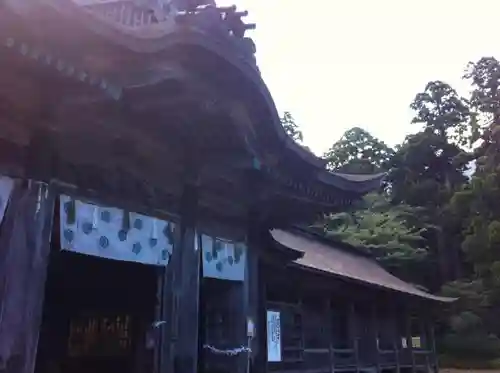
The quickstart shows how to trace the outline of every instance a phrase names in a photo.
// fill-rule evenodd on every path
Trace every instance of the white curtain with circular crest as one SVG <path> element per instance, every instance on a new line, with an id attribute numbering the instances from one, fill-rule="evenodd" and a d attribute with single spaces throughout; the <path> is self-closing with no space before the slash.
<path id="1" fill-rule="evenodd" d="M 61 249 L 93 256 L 116 260 L 142 263 L 151 265 L 164 266 L 168 265 L 173 251 L 175 223 L 113 207 L 103 206 L 79 200 L 63 194 L 60 198 L 60 219 Z"/>

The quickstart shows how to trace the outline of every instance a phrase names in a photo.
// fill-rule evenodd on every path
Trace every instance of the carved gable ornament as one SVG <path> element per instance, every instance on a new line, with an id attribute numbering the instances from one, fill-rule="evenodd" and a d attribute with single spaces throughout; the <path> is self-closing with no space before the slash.
<path id="1" fill-rule="evenodd" d="M 175 25 L 175 21 L 178 11 L 173 0 L 70 0 L 84 11 L 104 22 L 123 31 L 134 34 L 140 37 L 148 37 L 160 35 L 170 32 Z"/>

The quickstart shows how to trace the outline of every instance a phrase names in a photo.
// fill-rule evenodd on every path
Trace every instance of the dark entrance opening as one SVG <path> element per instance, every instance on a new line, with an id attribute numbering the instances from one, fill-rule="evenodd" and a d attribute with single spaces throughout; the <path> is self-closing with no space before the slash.
<path id="1" fill-rule="evenodd" d="M 156 295 L 158 271 L 155 267 L 134 263 L 109 260 L 67 252 L 63 252 L 54 247 L 48 273 L 36 367 L 36 373 L 117 373 L 152 372 L 153 357 L 154 353 L 152 346 L 147 346 L 146 336 L 151 329 L 155 315 Z"/>
<path id="2" fill-rule="evenodd" d="M 242 317 L 243 297 L 243 284 L 239 282 L 222 280 L 210 278 L 203 278 L 200 291 L 200 322 L 201 328 L 200 339 L 202 352 L 199 369 L 200 373 L 230 373 L 237 372 L 240 359 L 248 359 L 246 354 L 233 355 L 221 353 L 219 351 L 228 351 L 246 345 L 246 341 L 243 333 L 245 326 L 245 321 Z"/>

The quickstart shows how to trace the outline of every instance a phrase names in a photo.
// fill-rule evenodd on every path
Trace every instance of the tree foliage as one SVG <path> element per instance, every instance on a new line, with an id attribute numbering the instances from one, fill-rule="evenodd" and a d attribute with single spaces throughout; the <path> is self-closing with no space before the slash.
<path id="1" fill-rule="evenodd" d="M 353 211 L 333 214 L 326 221 L 327 235 L 340 239 L 360 248 L 369 250 L 378 260 L 394 263 L 398 261 L 421 260 L 426 254 L 425 240 L 422 235 L 426 228 L 418 222 L 418 210 L 407 205 L 392 205 L 386 195 L 379 193 L 372 193 L 365 197 L 362 204 Z"/>
<path id="2" fill-rule="evenodd" d="M 411 205 L 424 206 L 442 206 L 449 198 L 451 192 L 465 181 L 464 173 L 470 160 L 469 156 L 460 146 L 468 143 L 463 140 L 457 142 L 467 131 L 467 126 L 470 119 L 470 113 L 466 101 L 458 96 L 455 90 L 447 84 L 440 81 L 434 81 L 427 84 L 423 92 L 417 94 L 410 106 L 416 112 L 412 122 L 422 124 L 423 130 L 414 135 L 409 135 L 392 160 L 391 167 L 392 171 L 391 178 L 396 189 L 399 185 L 408 191 L 395 190 L 393 198 L 400 202 L 406 202 Z M 431 200 L 422 200 L 423 191 L 426 198 L 431 197 Z"/>
<path id="3" fill-rule="evenodd" d="M 344 133 L 341 139 L 335 143 L 325 155 L 325 158 L 328 162 L 328 167 L 333 170 L 347 173 L 366 174 L 382 171 L 386 169 L 387 164 L 394 153 L 393 149 L 372 135 L 367 131 L 359 127 L 354 127 Z"/>
<path id="4" fill-rule="evenodd" d="M 476 169 L 470 182 L 464 183 L 451 199 L 450 205 L 461 226 L 461 248 L 465 256 L 466 272 L 463 277 L 445 286 L 444 291 L 460 297 L 456 312 L 451 319 L 462 323 L 450 323 L 450 330 L 445 339 L 445 347 L 450 350 L 457 350 L 463 354 L 469 346 L 475 355 L 487 354 L 488 358 L 494 356 L 498 358 L 500 345 L 498 338 L 500 334 L 500 322 L 497 316 L 497 311 L 500 307 L 500 128 L 499 116 L 500 104 L 500 63 L 495 59 L 490 57 L 469 63 L 465 76 L 472 83 L 471 106 L 490 120 L 489 125 L 483 129 L 482 142 L 475 152 L 476 159 Z M 458 345 L 459 340 L 470 342 Z M 482 348 L 474 348 L 473 344 Z M 466 314 L 470 318 L 463 318 Z M 475 323 L 471 322 L 473 316 Z"/>
<path id="5" fill-rule="evenodd" d="M 405 203 L 415 206 L 434 208 L 446 204 L 454 189 L 461 185 L 466 179 L 464 173 L 470 160 L 469 155 L 456 145 L 450 142 L 448 138 L 440 135 L 431 130 L 425 130 L 416 134 L 408 136 L 389 163 L 390 169 L 388 179 L 391 184 L 393 203 Z"/>
<path id="6" fill-rule="evenodd" d="M 419 126 L 417 131 L 393 149 L 362 128 L 356 127 L 346 132 L 325 155 L 330 170 L 349 173 L 387 172 L 386 188 L 378 193 L 367 195 L 361 203 L 344 212 L 328 216 L 320 223 L 327 235 L 367 250 L 383 264 L 403 277 L 449 296 L 459 298 L 451 309 L 443 309 L 441 317 L 447 326 L 441 330 L 440 348 L 447 354 L 482 360 L 500 358 L 500 320 L 497 315 L 500 308 L 500 63 L 495 57 L 484 57 L 467 65 L 464 76 L 472 85 L 471 97 L 463 98 L 448 84 L 439 80 L 429 82 L 410 104 L 414 114 L 413 123 Z M 476 162 L 472 175 L 465 176 L 471 162 Z"/>
<path id="7" fill-rule="evenodd" d="M 281 122 L 286 133 L 295 141 L 299 143 L 303 142 L 303 134 L 296 122 L 291 113 L 287 111 L 286 110 L 281 118 Z"/>
<path id="8" fill-rule="evenodd" d="M 500 63 L 495 57 L 484 57 L 475 62 L 469 62 L 465 71 L 464 78 L 469 80 L 473 88 L 470 101 L 472 107 L 481 112 L 488 115 L 490 120 L 494 120 L 497 124 L 500 113 Z"/>
<path id="9" fill-rule="evenodd" d="M 441 81 L 432 81 L 427 84 L 423 92 L 417 94 L 410 106 L 415 112 L 415 116 L 411 122 L 423 124 L 425 132 L 429 132 L 441 138 L 452 138 L 461 145 L 466 145 L 468 141 L 465 135 L 468 131 L 468 123 L 470 119 L 470 111 L 466 101 L 458 95 L 456 91 L 449 85 Z"/>
<path id="10" fill-rule="evenodd" d="M 474 274 L 488 281 L 489 285 L 494 285 L 500 273 L 496 273 L 500 267 L 500 253 L 497 248 L 500 243 L 500 122 L 493 121 L 485 131 L 482 138 L 483 142 L 476 152 L 478 157 L 476 171 L 470 183 L 463 186 L 461 191 L 457 192 L 453 199 L 453 206 L 462 219 L 462 224 L 465 231 L 462 247 L 468 258 L 474 265 Z M 496 117 L 500 111 L 500 64 L 495 58 L 483 58 L 475 63 L 470 63 L 467 78 L 471 79 L 474 88 L 471 101 L 480 110 Z"/>
<path id="11" fill-rule="evenodd" d="M 447 84 L 440 81 L 427 83 L 423 92 L 417 94 L 410 106 L 415 112 L 413 122 L 422 125 L 422 131 L 408 137 L 392 159 L 388 180 L 391 185 L 393 203 L 405 203 L 411 206 L 423 208 L 421 218 L 435 228 L 430 230 L 426 234 L 430 257 L 429 266 L 435 266 L 435 271 L 439 274 L 436 279 L 435 288 L 444 282 L 453 280 L 461 276 L 463 255 L 460 250 L 461 232 L 460 221 L 450 208 L 450 200 L 456 191 L 460 189 L 468 179 L 465 173 L 473 156 L 467 152 L 465 146 L 469 145 L 471 119 L 475 118 L 468 107 L 468 101 L 458 96 L 455 90 Z"/>

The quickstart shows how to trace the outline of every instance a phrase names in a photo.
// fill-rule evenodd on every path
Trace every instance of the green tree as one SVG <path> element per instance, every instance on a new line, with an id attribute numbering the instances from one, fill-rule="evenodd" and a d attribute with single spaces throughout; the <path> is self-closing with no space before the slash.
<path id="1" fill-rule="evenodd" d="M 373 193 L 366 196 L 360 205 L 358 204 L 356 209 L 350 212 L 344 212 L 331 215 L 327 222 L 327 234 L 333 236 L 360 248 L 366 248 L 381 261 L 396 259 L 394 258 L 409 260 L 422 257 L 426 253 L 425 246 L 425 240 L 422 236 L 423 228 L 417 228 L 418 220 L 418 209 L 403 204 L 393 205 L 385 195 L 380 193 Z"/>
<path id="2" fill-rule="evenodd" d="M 473 90 L 470 100 L 471 105 L 478 115 L 488 118 L 489 125 L 484 129 L 477 126 L 473 129 L 473 141 L 482 132 L 481 145 L 475 149 L 476 169 L 470 182 L 466 183 L 452 197 L 450 206 L 462 227 L 462 238 L 461 247 L 465 255 L 465 273 L 463 278 L 445 285 L 443 289 L 444 294 L 461 297 L 451 317 L 450 329 L 444 339 L 444 347 L 450 352 L 456 355 L 487 359 L 500 356 L 499 349 L 500 322 L 496 311 L 500 305 L 500 220 L 500 62 L 492 57 L 487 57 L 468 64 L 464 78 L 470 80 Z"/>
<path id="3" fill-rule="evenodd" d="M 471 159 L 470 155 L 463 150 L 455 140 L 455 136 L 462 136 L 466 131 L 471 118 L 466 101 L 458 96 L 455 90 L 445 83 L 438 81 L 427 83 L 424 92 L 417 94 L 410 106 L 415 112 L 415 116 L 411 122 L 423 124 L 423 130 L 407 137 L 390 162 L 391 171 L 389 177 L 391 184 L 393 202 L 404 203 L 414 206 L 427 207 L 430 211 L 445 207 L 454 191 L 466 181 L 464 174 Z"/>
<path id="4" fill-rule="evenodd" d="M 461 145 L 466 145 L 468 142 L 466 136 L 469 128 L 470 112 L 469 108 L 465 99 L 460 97 L 454 89 L 449 85 L 441 81 L 431 81 L 426 86 L 423 92 L 417 94 L 410 106 L 415 112 L 415 116 L 411 123 L 421 123 L 424 127 L 425 131 L 430 132 L 442 138 L 452 139 L 456 141 Z"/>
<path id="5" fill-rule="evenodd" d="M 394 153 L 393 149 L 372 135 L 367 131 L 359 127 L 354 127 L 344 133 L 340 140 L 336 142 L 324 156 L 328 163 L 329 169 L 347 173 L 362 174 L 366 174 L 378 172 L 385 170 L 388 163 Z"/>
<path id="6" fill-rule="evenodd" d="M 303 139 L 303 134 L 294 119 L 290 112 L 287 111 L 286 110 L 281 118 L 281 122 L 284 128 L 286 133 L 295 141 L 299 143 L 302 143 Z"/>
<path id="7" fill-rule="evenodd" d="M 439 80 L 427 84 L 423 92 L 417 94 L 410 106 L 416 113 L 412 123 L 419 123 L 424 127 L 421 131 L 408 137 L 391 160 L 388 178 L 393 203 L 402 203 L 425 209 L 420 214 L 421 219 L 434 228 L 427 231 L 425 237 L 429 246 L 431 262 L 437 262 L 440 275 L 439 283 L 455 279 L 461 274 L 461 254 L 458 248 L 461 234 L 460 225 L 455 216 L 450 212 L 449 202 L 455 191 L 459 189 L 467 179 L 464 174 L 472 157 L 459 146 L 468 142 L 465 136 L 471 117 L 466 100 L 459 97 L 454 89 Z"/>
<path id="8" fill-rule="evenodd" d="M 421 270 L 425 265 L 427 254 L 426 240 L 423 235 L 429 227 L 419 219 L 419 209 L 403 204 L 395 205 L 391 204 L 388 196 L 382 193 L 373 193 L 368 195 L 350 211 L 330 215 L 325 219 L 324 226 L 327 236 L 346 242 L 362 250 L 369 252 L 389 270 L 410 281 L 425 285 L 429 284 L 429 274 Z"/>
<path id="9" fill-rule="evenodd" d="M 464 78 L 470 81 L 473 88 L 470 100 L 471 106 L 487 116 L 488 121 L 500 124 L 500 66 L 500 62 L 495 57 L 484 57 L 475 62 L 469 62 L 465 71 Z"/>
<path id="10" fill-rule="evenodd" d="M 482 143 L 476 151 L 476 170 L 470 183 L 466 184 L 461 191 L 456 193 L 453 199 L 453 206 L 462 219 L 466 233 L 463 240 L 462 247 L 474 269 L 475 275 L 487 281 L 487 285 L 493 286 L 500 277 L 500 254 L 497 249 L 500 242 L 500 118 L 500 62 L 493 57 L 479 59 L 476 63 L 469 63 L 465 78 L 470 79 L 474 89 L 471 95 L 471 104 L 481 112 L 491 116 L 492 121 L 482 135 Z"/>
<path id="11" fill-rule="evenodd" d="M 424 130 L 413 135 L 408 136 L 390 161 L 390 171 L 388 177 L 391 187 L 391 195 L 394 203 L 404 203 L 414 206 L 426 207 L 431 210 L 446 206 L 453 192 L 463 184 L 466 180 L 464 173 L 467 169 L 471 157 L 456 145 L 450 142 L 446 136 L 442 136 L 431 131 Z"/>

